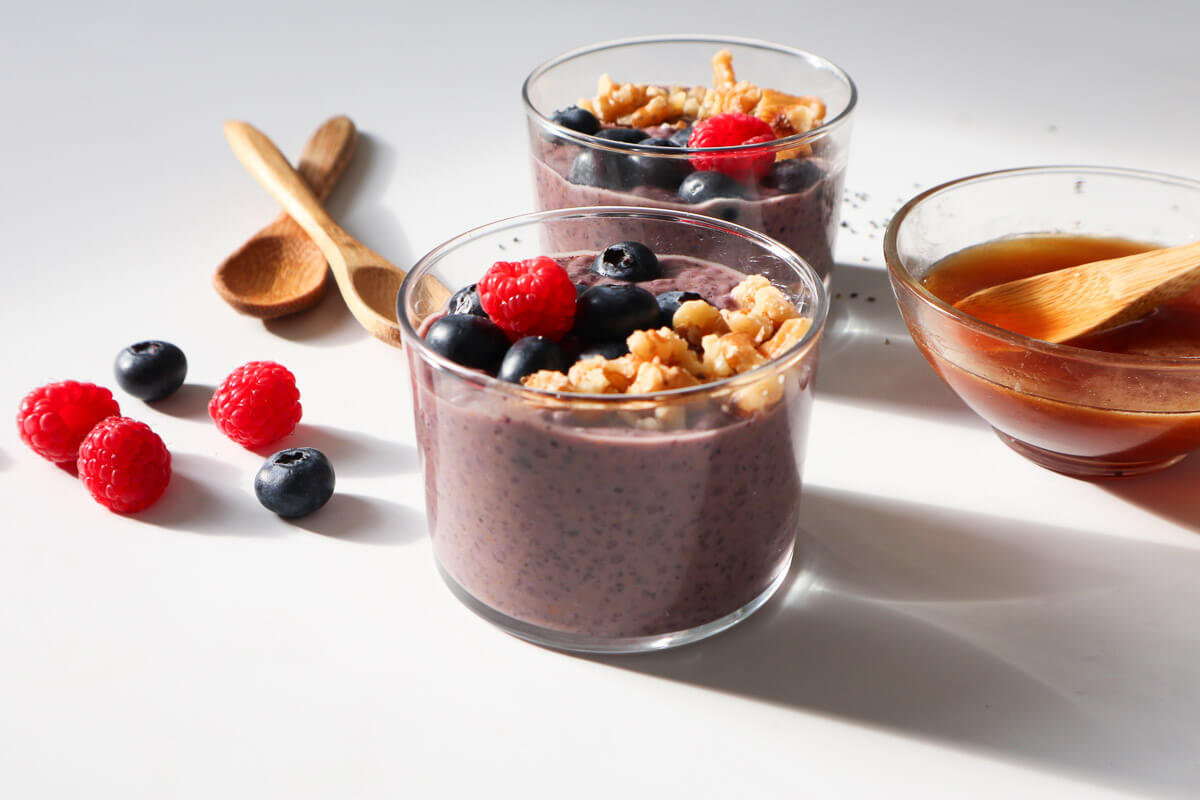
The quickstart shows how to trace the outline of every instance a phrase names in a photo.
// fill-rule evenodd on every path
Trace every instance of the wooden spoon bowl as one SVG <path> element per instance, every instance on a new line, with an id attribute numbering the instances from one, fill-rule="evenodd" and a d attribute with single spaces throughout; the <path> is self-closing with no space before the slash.
<path id="1" fill-rule="evenodd" d="M 304 231 L 287 213 L 283 213 L 227 258 L 217 269 L 213 277 L 213 285 L 218 294 L 238 312 L 262 319 L 273 319 L 307 309 L 320 300 L 327 288 L 329 272 L 325 256 Z M 299 163 L 298 173 L 316 197 L 322 199 L 327 196 L 351 159 L 357 142 L 357 134 L 353 123 L 344 115 L 327 120 L 306 144 Z"/>

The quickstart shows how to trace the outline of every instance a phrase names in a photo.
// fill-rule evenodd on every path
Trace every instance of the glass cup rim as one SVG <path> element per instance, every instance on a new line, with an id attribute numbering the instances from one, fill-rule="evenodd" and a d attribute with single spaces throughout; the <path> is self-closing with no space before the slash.
<path id="1" fill-rule="evenodd" d="M 964 313 L 930 292 L 901 262 L 897 246 L 898 233 L 905 220 L 919 205 L 935 196 L 967 184 L 1014 177 L 1060 174 L 1090 174 L 1174 184 L 1200 191 L 1200 181 L 1166 173 L 1110 166 L 1057 164 L 1007 168 L 978 173 L 951 180 L 922 191 L 903 205 L 889 221 L 884 233 L 883 248 L 885 262 L 890 275 L 933 310 L 970 328 L 1016 347 L 1072 360 L 1092 362 L 1100 366 L 1188 370 L 1200 368 L 1200 355 L 1166 357 L 1131 354 L 1115 354 L 1064 344 L 1047 342 L 1008 330 Z"/>
<path id="2" fill-rule="evenodd" d="M 813 52 L 754 38 L 700 34 L 667 34 L 623 38 L 587 45 L 558 55 L 535 67 L 522 84 L 521 94 L 527 115 L 557 136 L 591 148 L 616 152 L 649 154 L 669 158 L 684 158 L 697 153 L 760 153 L 787 150 L 822 138 L 832 130 L 847 123 L 857 104 L 858 92 L 856 84 L 845 70 L 830 60 Z M 623 46 L 688 42 L 728 44 L 771 51 L 813 62 L 835 74 L 850 90 L 845 108 L 817 128 L 767 143 L 705 148 L 672 148 L 666 153 L 667 148 L 615 141 L 581 133 L 557 124 L 535 107 L 530 98 L 530 87 L 535 80 L 558 65 L 584 55 Z"/>
<path id="3" fill-rule="evenodd" d="M 397 297 L 397 318 L 405 348 L 413 347 L 425 361 L 485 390 L 498 391 L 515 398 L 550 400 L 561 406 L 644 407 L 645 403 L 661 400 L 684 400 L 731 391 L 787 369 L 801 359 L 823 330 L 829 310 L 828 292 L 819 276 L 808 262 L 788 247 L 756 231 L 730 222 L 688 212 L 633 206 L 588 206 L 525 213 L 508 217 L 470 229 L 440 244 L 421 257 L 403 279 Z M 807 284 L 813 296 L 809 317 L 812 321 L 804 335 L 784 353 L 743 373 L 695 386 L 644 394 L 605 394 L 564 392 L 530 388 L 490 376 L 485 373 L 456 363 L 429 348 L 403 311 L 422 277 L 447 254 L 464 244 L 492 234 L 550 220 L 588 217 L 623 217 L 685 223 L 729 233 L 753 242 L 792 267 Z"/>

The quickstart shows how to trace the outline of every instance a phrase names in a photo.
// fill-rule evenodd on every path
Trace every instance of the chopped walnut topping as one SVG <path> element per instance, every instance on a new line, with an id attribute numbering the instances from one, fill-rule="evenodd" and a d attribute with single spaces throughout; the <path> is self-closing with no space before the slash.
<path id="1" fill-rule="evenodd" d="M 672 324 L 676 331 L 693 346 L 699 346 L 704 336 L 711 334 L 721 334 L 729 332 L 729 327 L 717 308 L 702 300 L 693 300 L 682 303 L 673 315 Z"/>
<path id="2" fill-rule="evenodd" d="M 706 375 L 718 379 L 744 372 L 768 360 L 757 349 L 752 339 L 745 334 L 731 333 L 724 335 L 709 334 L 702 339 L 704 371 Z"/>
<path id="3" fill-rule="evenodd" d="M 595 394 L 645 394 L 685 388 L 743 373 L 783 353 L 802 338 L 810 326 L 783 292 L 761 276 L 748 276 L 731 291 L 738 310 L 719 310 L 703 300 L 682 303 L 672 319 L 674 330 L 666 327 L 632 332 L 627 341 L 630 352 L 614 360 L 596 356 L 576 362 L 566 374 L 544 371 L 527 376 L 522 382 L 528 388 Z M 751 414 L 779 402 L 783 395 L 783 376 L 775 374 L 734 391 L 730 398 L 730 408 L 737 414 Z M 686 419 L 684 409 L 666 404 L 648 404 L 647 409 L 625 411 L 632 426 L 654 431 L 684 426 Z"/>
<path id="4" fill-rule="evenodd" d="M 664 327 L 657 330 L 636 331 L 628 337 L 627 343 L 630 351 L 630 355 L 642 361 L 650 361 L 655 360 L 666 366 L 679 366 L 694 375 L 701 371 L 701 362 L 696 353 L 690 349 L 688 343 L 672 330 Z"/>
<path id="5" fill-rule="evenodd" d="M 760 345 L 772 336 L 774 332 L 774 323 L 769 317 L 758 313 L 739 310 L 733 311 L 721 310 L 720 313 L 731 332 L 744 334 L 751 337 L 755 345 Z"/>
<path id="6" fill-rule="evenodd" d="M 523 378 L 522 383 L 525 387 L 544 391 L 563 392 L 572 391 L 569 377 L 560 372 L 551 370 L 540 370 Z"/>
<path id="7" fill-rule="evenodd" d="M 678 127 L 725 112 L 738 112 L 751 114 L 768 123 L 778 138 L 809 132 L 824 123 L 826 106 L 819 97 L 792 95 L 736 79 L 730 50 L 720 50 L 712 59 L 713 87 L 668 87 L 616 82 L 606 74 L 599 79 L 596 97 L 579 99 L 578 105 L 592 113 L 602 122 L 643 128 L 663 124 L 672 124 Z M 811 154 L 811 146 L 803 145 L 777 154 L 777 160 Z"/>
<path id="8" fill-rule="evenodd" d="M 769 358 L 776 358 L 801 340 L 811 325 L 811 321 L 803 318 L 792 318 L 784 321 L 772 337 L 760 346 L 760 351 Z"/>

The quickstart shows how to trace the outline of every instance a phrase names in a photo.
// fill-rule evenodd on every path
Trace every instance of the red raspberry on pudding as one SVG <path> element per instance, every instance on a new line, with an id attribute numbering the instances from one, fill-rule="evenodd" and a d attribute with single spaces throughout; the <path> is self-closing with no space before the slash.
<path id="1" fill-rule="evenodd" d="M 577 291 L 566 271 L 553 259 L 543 256 L 515 262 L 496 262 L 477 284 L 480 301 L 484 311 L 514 342 L 527 336 L 541 336 L 557 341 L 570 330 L 574 322 Z"/>
<path id="2" fill-rule="evenodd" d="M 726 112 L 701 120 L 694 125 L 687 143 L 688 148 L 707 148 L 762 144 L 768 143 L 776 138 L 774 132 L 768 123 L 754 116 L 738 112 Z M 697 154 L 689 158 L 695 169 L 701 171 L 719 171 L 739 180 L 765 177 L 775 160 L 774 152 L 765 151 L 740 155 L 718 154 Z"/>

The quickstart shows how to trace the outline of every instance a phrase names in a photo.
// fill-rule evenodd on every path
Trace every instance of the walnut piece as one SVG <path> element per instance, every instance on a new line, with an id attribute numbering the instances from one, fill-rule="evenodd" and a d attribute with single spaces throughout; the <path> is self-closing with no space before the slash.
<path id="1" fill-rule="evenodd" d="M 729 332 L 729 327 L 717 308 L 702 300 L 693 300 L 682 303 L 673 315 L 672 324 L 676 331 L 693 346 L 699 346 L 704 336 L 711 334 L 721 334 Z"/>

